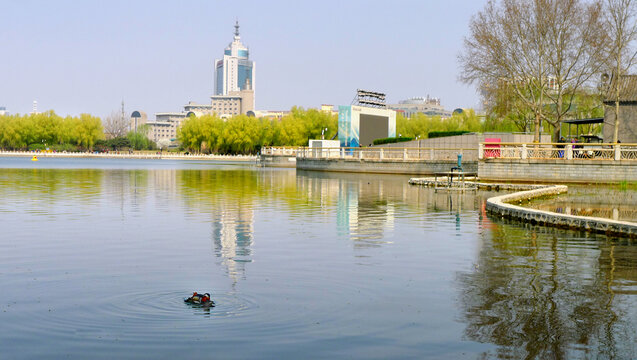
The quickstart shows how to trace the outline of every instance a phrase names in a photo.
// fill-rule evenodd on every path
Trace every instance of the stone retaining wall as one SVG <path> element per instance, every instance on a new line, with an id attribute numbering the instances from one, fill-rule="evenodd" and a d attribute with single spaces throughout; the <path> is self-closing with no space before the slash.
<path id="1" fill-rule="evenodd" d="M 508 191 L 521 191 L 541 188 L 545 188 L 547 185 L 527 184 L 495 183 L 488 183 L 472 181 L 468 180 L 464 182 L 466 187 L 474 187 L 481 190 Z M 444 187 L 448 185 L 448 182 L 445 177 L 438 177 L 442 180 L 437 180 L 431 177 L 425 178 L 410 178 L 409 183 L 413 185 L 419 185 L 433 187 Z M 459 186 L 461 182 L 457 181 L 452 182 L 454 186 Z"/>
<path id="2" fill-rule="evenodd" d="M 284 155 L 265 155 L 261 154 L 260 157 L 260 165 L 267 167 L 277 167 L 294 168 L 296 165 L 296 156 Z"/>
<path id="3" fill-rule="evenodd" d="M 532 181 L 558 183 L 564 183 L 591 182 L 602 183 L 628 181 L 637 181 L 637 161 L 617 161 L 586 159 L 575 159 L 571 160 L 559 159 L 546 160 L 532 159 L 487 159 L 479 161 L 478 174 L 480 179 L 492 181 Z"/>
<path id="4" fill-rule="evenodd" d="M 449 171 L 452 167 L 457 166 L 457 162 L 448 160 L 429 161 L 423 160 L 382 160 L 348 159 L 318 159 L 298 158 L 296 164 L 296 169 L 307 170 L 345 172 L 376 173 L 407 174 L 426 174 L 430 175 L 436 172 L 442 172 Z M 463 162 L 463 167 L 466 172 L 477 172 L 477 162 Z"/>
<path id="5" fill-rule="evenodd" d="M 594 217 L 589 217 L 569 215 L 534 209 L 513 205 L 510 203 L 522 200 L 528 200 L 538 197 L 552 195 L 557 195 L 561 193 L 567 192 L 567 186 L 561 185 L 555 185 L 532 190 L 524 191 L 493 197 L 488 199 L 486 205 L 486 210 L 499 216 L 521 220 L 528 223 L 567 228 L 580 229 L 593 232 L 622 235 L 632 237 L 637 237 L 637 223 L 626 222 Z"/>

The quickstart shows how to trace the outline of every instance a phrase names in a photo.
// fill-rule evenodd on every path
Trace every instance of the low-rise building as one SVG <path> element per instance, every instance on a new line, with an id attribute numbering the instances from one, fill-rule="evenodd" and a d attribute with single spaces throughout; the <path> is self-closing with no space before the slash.
<path id="1" fill-rule="evenodd" d="M 446 118 L 451 116 L 451 111 L 445 110 L 441 104 L 440 99 L 427 96 L 428 97 L 416 97 L 401 101 L 397 104 L 391 104 L 387 107 L 401 113 L 405 118 L 410 118 L 415 114 L 419 113 L 430 116 L 439 116 Z"/>
<path id="2" fill-rule="evenodd" d="M 6 107 L 2 106 L 0 106 L 0 116 L 5 115 L 7 115 L 8 114 L 6 110 Z"/>
<path id="3" fill-rule="evenodd" d="M 186 112 L 165 112 L 163 113 L 156 113 L 156 121 L 148 122 L 149 128 L 148 138 L 156 143 L 162 139 L 167 139 L 171 140 L 176 139 L 177 131 L 178 128 L 186 117 Z"/>
<path id="4" fill-rule="evenodd" d="M 637 143 L 637 75 L 623 75 L 618 78 L 619 96 L 619 113 L 618 140 L 623 143 Z M 606 92 L 604 98 L 604 109 L 603 142 L 610 143 L 613 141 L 615 132 L 615 97 L 613 93 L 617 79 L 613 77 L 606 85 Z"/>

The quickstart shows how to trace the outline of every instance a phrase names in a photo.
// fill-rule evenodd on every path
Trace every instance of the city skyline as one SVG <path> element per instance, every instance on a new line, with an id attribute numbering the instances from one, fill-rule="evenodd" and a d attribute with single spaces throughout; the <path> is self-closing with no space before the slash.
<path id="1" fill-rule="evenodd" d="M 259 94 L 256 105 L 258 110 L 287 110 L 293 106 L 318 107 L 323 103 L 336 105 L 349 104 L 358 87 L 386 92 L 390 103 L 418 96 L 431 95 L 442 99 L 442 105 L 447 109 L 478 106 L 479 99 L 474 87 L 462 84 L 457 80 L 458 68 L 456 58 L 466 34 L 470 17 L 483 6 L 483 2 L 461 1 L 450 3 L 403 1 L 389 8 L 382 2 L 323 2 L 320 6 L 281 1 L 266 3 L 244 1 L 226 5 L 195 2 L 177 5 L 164 2 L 115 2 L 104 5 L 96 2 L 76 3 L 61 1 L 56 3 L 25 2 L 5 4 L 2 31 L 4 35 L 3 84 L 0 102 L 11 114 L 31 112 L 33 100 L 38 101 L 40 111 L 52 109 L 61 115 L 87 113 L 103 117 L 121 108 L 121 100 L 125 102 L 127 112 L 142 110 L 149 114 L 182 107 L 188 101 L 205 102 L 214 91 L 215 59 L 219 59 L 219 49 L 227 46 L 237 19 L 241 26 L 241 39 L 250 51 L 252 60 L 259 63 Z"/>

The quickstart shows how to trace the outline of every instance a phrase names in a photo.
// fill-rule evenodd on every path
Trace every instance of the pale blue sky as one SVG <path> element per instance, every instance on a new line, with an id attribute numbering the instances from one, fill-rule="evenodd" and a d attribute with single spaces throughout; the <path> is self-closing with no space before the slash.
<path id="1" fill-rule="evenodd" d="M 390 103 L 413 96 L 439 96 L 445 108 L 476 107 L 479 99 L 474 88 L 459 82 L 457 56 L 467 32 L 469 18 L 483 7 L 484 0 L 414 1 L 275 1 L 26 1 L 0 0 L 0 106 L 6 106 L 10 114 L 31 112 L 32 100 L 37 100 L 40 111 L 52 109 L 60 115 L 86 113 L 103 116 L 121 107 L 121 100 L 125 101 L 126 111 L 144 110 L 154 119 L 154 112 L 179 111 L 189 101 L 208 103 L 213 87 L 213 63 L 231 41 L 235 19 L 239 19 L 242 42 L 250 48 L 250 56 L 256 63 L 256 107 L 260 110 L 287 110 L 292 106 L 317 107 L 321 104 L 350 104 L 357 88 L 386 92 Z"/>

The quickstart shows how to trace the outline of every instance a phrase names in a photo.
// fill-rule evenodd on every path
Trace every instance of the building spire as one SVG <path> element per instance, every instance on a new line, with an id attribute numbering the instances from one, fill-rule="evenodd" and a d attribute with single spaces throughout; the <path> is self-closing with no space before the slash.
<path id="1" fill-rule="evenodd" d="M 234 36 L 235 34 L 235 38 L 239 38 L 239 27 L 238 20 L 237 18 L 235 25 L 234 24 L 235 29 Z"/>

